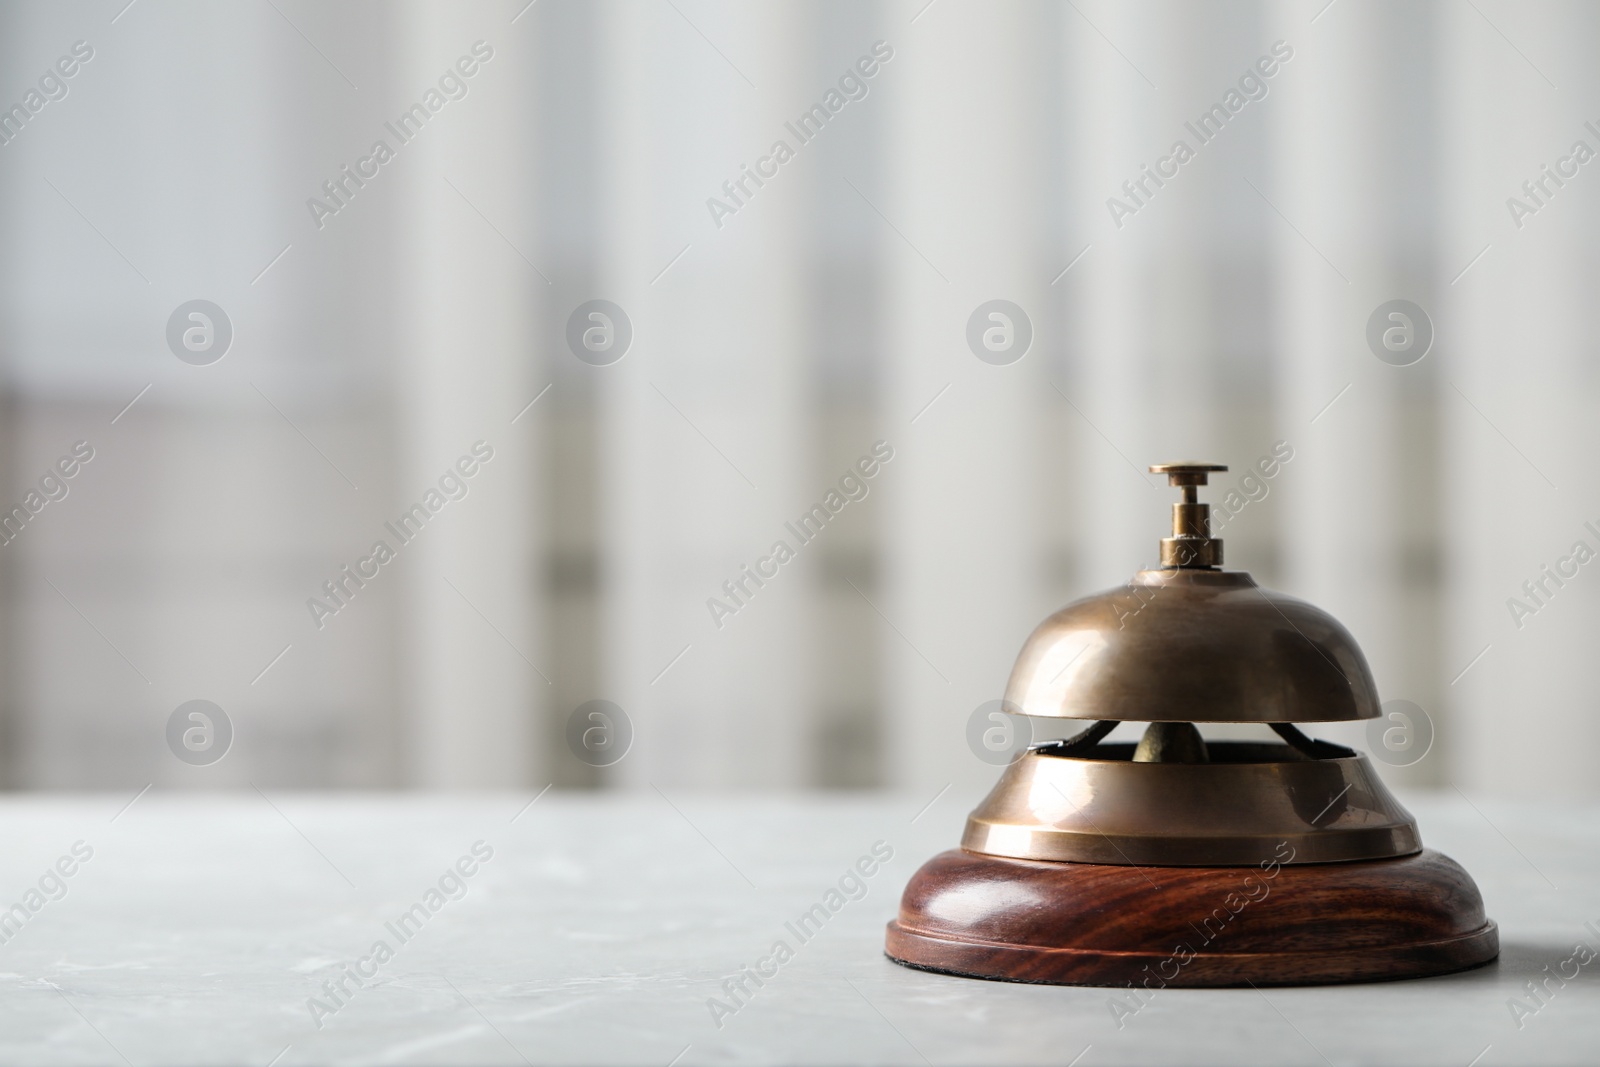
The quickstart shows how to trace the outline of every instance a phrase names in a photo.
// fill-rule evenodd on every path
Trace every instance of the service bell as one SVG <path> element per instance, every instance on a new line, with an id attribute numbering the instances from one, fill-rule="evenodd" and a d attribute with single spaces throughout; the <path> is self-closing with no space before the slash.
<path id="1" fill-rule="evenodd" d="M 1498 954 L 1498 933 L 1470 876 L 1450 858 L 1423 848 L 1415 820 L 1386 789 L 1366 755 L 1301 733 L 1296 724 L 1378 718 L 1381 704 L 1365 658 L 1347 629 L 1312 604 L 1259 587 L 1247 573 L 1222 570 L 1223 543 L 1210 535 L 1209 507 L 1196 496 L 1218 464 L 1176 463 L 1150 467 L 1183 491 L 1157 569 L 1139 571 L 1127 585 L 1076 601 L 1047 618 L 1024 643 L 1005 690 L 1009 710 L 1034 718 L 1089 720 L 1088 728 L 1067 739 L 1036 745 L 1015 759 L 967 822 L 960 848 L 934 857 L 911 878 L 887 937 L 887 955 L 902 964 L 956 975 L 1027 982 L 1145 987 L 1328 983 L 1437 975 L 1486 963 Z M 1207 740 L 1197 724 L 1258 722 L 1271 728 L 1278 740 Z M 1149 723 L 1137 745 L 1102 740 L 1123 720 Z"/>

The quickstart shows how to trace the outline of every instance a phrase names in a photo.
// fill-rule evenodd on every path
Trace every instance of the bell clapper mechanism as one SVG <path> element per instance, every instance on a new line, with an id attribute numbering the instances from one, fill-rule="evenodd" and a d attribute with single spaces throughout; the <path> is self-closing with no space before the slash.
<path id="1" fill-rule="evenodd" d="M 1387 790 L 1368 759 L 1351 748 L 1307 737 L 1295 724 L 1370 719 L 1381 714 L 1376 686 L 1360 648 L 1339 621 L 1307 602 L 1262 588 L 1245 572 L 1222 570 L 1223 542 L 1211 536 L 1209 509 L 1197 492 L 1222 465 L 1174 462 L 1150 467 L 1184 494 L 1172 507 L 1172 535 L 1161 540 L 1161 565 L 1130 578 L 1142 606 L 1130 613 L 1125 587 L 1078 600 L 1045 619 L 1024 643 L 1005 690 L 1007 703 L 1029 717 L 1088 721 L 1076 736 L 1034 746 L 1013 761 L 967 823 L 960 847 L 933 858 L 912 877 L 887 936 L 887 955 L 907 966 L 971 977 L 1056 984 L 1162 987 L 1334 983 L 1436 975 L 1478 966 L 1498 956 L 1498 933 L 1470 876 L 1450 858 L 1423 847 L 1415 820 Z M 1260 723 L 1278 735 L 1275 741 L 1206 740 L 1199 727 L 1209 723 Z M 1103 740 L 1124 720 L 1148 724 L 1136 745 Z"/>

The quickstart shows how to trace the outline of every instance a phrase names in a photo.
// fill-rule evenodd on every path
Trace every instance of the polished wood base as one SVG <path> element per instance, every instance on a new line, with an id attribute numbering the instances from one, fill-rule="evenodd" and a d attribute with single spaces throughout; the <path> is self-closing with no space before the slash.
<path id="1" fill-rule="evenodd" d="M 1400 979 L 1450 973 L 1487 963 L 1499 954 L 1497 927 L 1486 918 L 1480 893 L 1468 873 L 1451 859 L 1430 849 L 1402 858 L 1327 864 L 1166 868 L 1017 860 L 952 849 L 933 858 L 915 874 L 905 890 L 897 919 L 888 925 L 886 952 L 892 960 L 912 967 L 963 976 L 1021 982 L 1103 986 L 1183 987 L 1314 984 Z"/>

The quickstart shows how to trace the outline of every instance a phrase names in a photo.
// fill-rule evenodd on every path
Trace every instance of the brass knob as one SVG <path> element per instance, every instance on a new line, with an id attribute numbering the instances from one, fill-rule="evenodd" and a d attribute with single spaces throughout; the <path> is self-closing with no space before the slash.
<path id="1" fill-rule="evenodd" d="M 1209 473 L 1228 471 L 1227 465 L 1185 462 L 1150 465 L 1150 472 L 1167 474 L 1170 485 L 1182 488 L 1184 500 L 1173 504 L 1172 536 L 1161 539 L 1161 559 L 1163 568 L 1212 568 L 1220 566 L 1224 560 L 1222 540 L 1210 537 L 1209 504 L 1198 502 L 1197 487 L 1207 485 Z"/>

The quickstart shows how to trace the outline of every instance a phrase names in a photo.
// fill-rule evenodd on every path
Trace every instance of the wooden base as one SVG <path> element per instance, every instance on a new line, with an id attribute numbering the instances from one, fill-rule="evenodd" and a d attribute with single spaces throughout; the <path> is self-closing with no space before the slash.
<path id="1" fill-rule="evenodd" d="M 1487 963 L 1499 954 L 1497 927 L 1486 918 L 1480 894 L 1469 875 L 1451 859 L 1431 850 L 1395 859 L 1323 864 L 1164 868 L 1016 860 L 953 849 L 931 859 L 906 887 L 897 919 L 888 925 L 886 953 L 906 966 L 969 977 L 1035 983 L 1104 986 L 1183 987 L 1316 984 L 1402 979 L 1450 973 Z"/>

